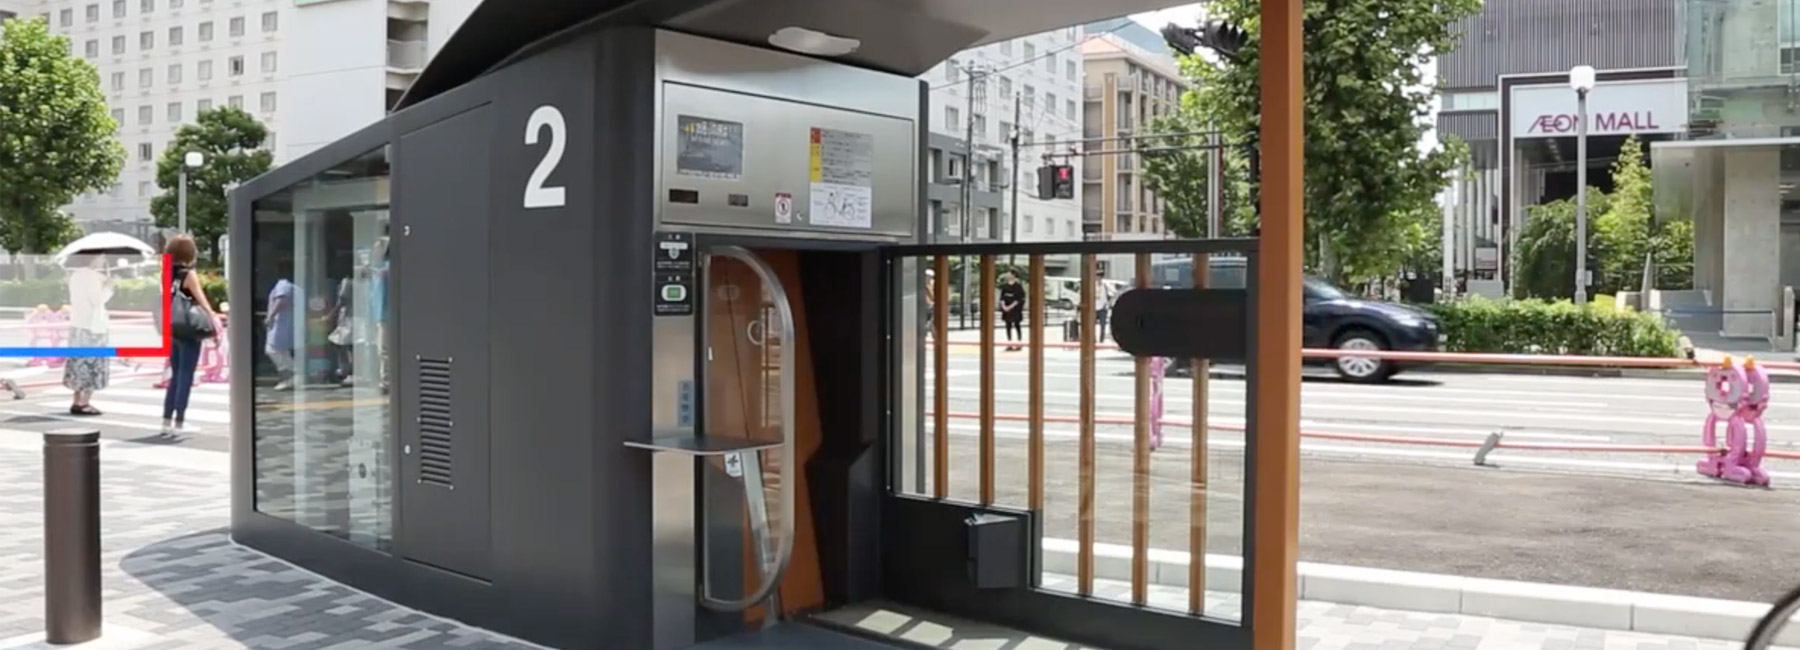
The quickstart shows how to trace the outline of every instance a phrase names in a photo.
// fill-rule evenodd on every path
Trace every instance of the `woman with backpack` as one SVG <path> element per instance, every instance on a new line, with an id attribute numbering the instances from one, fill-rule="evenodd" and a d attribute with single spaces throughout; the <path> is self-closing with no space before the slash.
<path id="1" fill-rule="evenodd" d="M 170 359 L 171 377 L 165 392 L 161 436 L 171 437 L 186 430 L 185 417 L 203 342 L 207 338 L 218 335 L 216 328 L 217 316 L 204 291 L 198 275 L 192 271 L 199 252 L 193 239 L 185 234 L 169 239 L 164 251 L 170 258 L 173 266 L 171 282 L 175 294 L 172 298 L 169 317 L 172 331 Z"/>

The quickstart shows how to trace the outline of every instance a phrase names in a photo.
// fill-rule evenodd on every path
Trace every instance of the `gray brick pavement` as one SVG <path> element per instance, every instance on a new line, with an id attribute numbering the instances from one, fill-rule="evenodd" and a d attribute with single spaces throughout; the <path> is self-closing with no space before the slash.
<path id="1" fill-rule="evenodd" d="M 104 554 L 107 623 L 146 634 L 146 640 L 131 650 L 428 650 L 458 648 L 509 650 L 535 647 L 387 603 L 229 542 L 227 535 L 229 489 L 224 454 L 181 450 L 179 459 L 167 456 L 167 450 L 114 441 L 103 452 Z M 1300 604 L 1299 650 L 1730 650 L 1740 643 L 1514 622 L 1467 616 L 1416 613 L 1309 602 Z M 41 458 L 34 435 L 0 429 L 0 649 L 12 646 L 7 640 L 42 632 Z M 1185 607 L 1186 595 L 1180 588 L 1152 587 L 1152 600 L 1165 607 Z M 1208 608 L 1220 616 L 1235 613 L 1236 596 L 1219 593 Z M 1102 593 L 1124 595 L 1126 586 L 1102 581 Z M 1068 586 L 1066 577 L 1050 577 L 1048 587 Z"/>

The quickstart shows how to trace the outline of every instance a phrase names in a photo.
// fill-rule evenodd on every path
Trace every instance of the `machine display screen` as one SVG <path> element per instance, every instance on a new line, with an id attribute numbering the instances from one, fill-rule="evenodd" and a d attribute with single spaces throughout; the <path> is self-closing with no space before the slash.
<path id="1" fill-rule="evenodd" d="M 677 172 L 682 175 L 727 180 L 740 180 L 743 172 L 744 126 L 740 123 L 679 114 L 677 118 Z"/>

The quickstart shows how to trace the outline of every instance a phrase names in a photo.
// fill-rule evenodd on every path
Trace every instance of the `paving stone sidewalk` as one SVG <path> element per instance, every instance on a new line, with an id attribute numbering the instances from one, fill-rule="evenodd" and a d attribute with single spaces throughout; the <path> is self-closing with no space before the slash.
<path id="1" fill-rule="evenodd" d="M 523 650 L 537 647 L 390 604 L 232 543 L 227 536 L 229 491 L 225 453 L 190 451 L 175 454 L 126 442 L 111 442 L 102 450 L 105 602 L 107 624 L 145 634 L 130 650 L 435 650 L 440 649 Z M 1301 603 L 1300 650 L 1733 650 L 1742 642 L 1684 638 L 1317 603 Z M 13 640 L 42 631 L 41 453 L 30 446 L 37 436 L 0 429 L 0 648 L 11 648 Z M 1185 596 L 1158 587 L 1156 597 L 1185 601 Z"/>

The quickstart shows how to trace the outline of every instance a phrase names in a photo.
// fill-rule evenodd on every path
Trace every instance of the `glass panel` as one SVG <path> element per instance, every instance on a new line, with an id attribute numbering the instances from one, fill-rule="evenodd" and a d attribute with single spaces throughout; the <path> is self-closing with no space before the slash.
<path id="1" fill-rule="evenodd" d="M 1800 0 L 1688 0 L 1688 47 L 1690 102 L 1690 122 L 1697 137 L 1777 137 L 1784 127 L 1800 126 L 1800 116 L 1788 110 L 1790 75 L 1795 74 L 1796 47 L 1800 42 Z"/>
<path id="2" fill-rule="evenodd" d="M 1118 293 L 1096 300 L 1083 294 L 1083 256 L 1046 256 L 1043 280 L 1032 282 L 1028 245 L 1016 255 L 995 255 L 995 288 L 971 279 L 968 294 L 996 290 L 992 368 L 982 366 L 980 303 L 973 301 L 965 322 L 954 307 L 965 269 L 979 279 L 980 256 L 946 256 L 944 290 L 934 290 L 936 257 L 902 257 L 891 263 L 898 369 L 890 399 L 896 410 L 898 466 L 890 488 L 901 495 L 935 496 L 941 479 L 946 499 L 975 504 L 983 499 L 983 474 L 988 473 L 995 507 L 1040 509 L 1045 551 L 1041 588 L 1077 592 L 1082 535 L 1092 535 L 1093 597 L 1119 602 L 1132 600 L 1128 571 L 1137 523 L 1145 524 L 1151 557 L 1164 564 L 1151 571 L 1148 606 L 1185 611 L 1189 608 L 1187 577 L 1175 557 L 1213 556 L 1212 567 L 1229 566 L 1243 555 L 1245 381 L 1205 376 L 1207 409 L 1197 408 L 1191 365 L 1186 360 L 1148 359 L 1142 379 L 1148 394 L 1145 417 L 1138 414 L 1138 360 L 1117 349 L 1103 311 L 1084 323 L 1081 307 L 1091 299 L 1097 312 L 1111 307 Z M 1201 593 L 1205 616 L 1232 621 L 1241 619 L 1240 580 L 1214 580 Z M 1193 257 L 1184 253 L 1150 265 L 1149 286 L 1192 287 Z M 1213 256 L 1209 285 L 1244 290 L 1249 258 Z M 992 372 L 993 458 L 983 458 L 981 410 L 984 372 Z M 1135 255 L 1110 253 L 1095 247 L 1093 258 L 1110 262 L 1106 278 L 1135 276 Z M 1094 422 L 1091 454 L 1084 453 L 1081 420 L 1084 383 L 1092 381 Z M 1137 426 L 1146 419 L 1154 448 L 1142 473 L 1136 456 Z M 1091 380 L 1084 375 L 1080 336 L 1087 329 L 1096 334 Z M 1033 453 L 1033 399 L 1041 400 L 1042 454 Z M 949 319 L 941 341 L 933 328 L 933 297 L 941 293 L 951 298 L 934 316 Z M 1029 341 L 1034 330 L 1041 331 L 1042 365 L 1034 380 Z M 1029 302 L 1041 295 L 1044 319 L 1033 323 Z M 1207 414 L 1208 434 L 1194 435 L 1196 412 Z M 1013 315 L 1005 306 L 1022 302 L 1012 333 L 1006 325 Z M 1139 490 L 1149 495 L 1147 509 L 1137 510 Z M 1091 498 L 1083 499 L 1083 485 L 1092 485 Z M 947 370 L 935 371 L 941 353 Z M 1032 465 L 1041 457 L 1041 473 Z"/>
<path id="3" fill-rule="evenodd" d="M 251 234 L 253 314 L 257 321 L 253 434 L 257 510 L 368 547 L 386 550 L 392 537 L 393 485 L 387 455 L 393 436 L 387 383 L 392 326 L 388 290 L 388 165 L 384 150 L 376 150 L 255 202 Z"/>
<path id="4" fill-rule="evenodd" d="M 764 442 L 781 442 L 784 435 L 784 401 L 793 398 L 782 394 L 783 346 L 791 342 L 777 305 L 780 294 L 768 286 L 754 268 L 742 260 L 714 255 L 707 260 L 706 329 L 708 355 L 705 390 L 704 434 L 709 437 L 739 438 Z M 754 539 L 758 519 L 767 526 L 762 540 L 764 567 L 774 558 L 779 543 L 781 490 L 781 449 L 771 449 L 761 452 L 760 481 L 745 485 L 762 487 L 764 520 L 751 507 L 749 539 Z M 712 593 L 716 598 L 741 599 L 764 578 L 760 571 L 746 571 L 745 593 Z M 751 458 L 729 456 L 707 459 L 731 475 L 736 474 L 731 465 Z M 744 477 L 760 468 L 743 467 Z"/>

